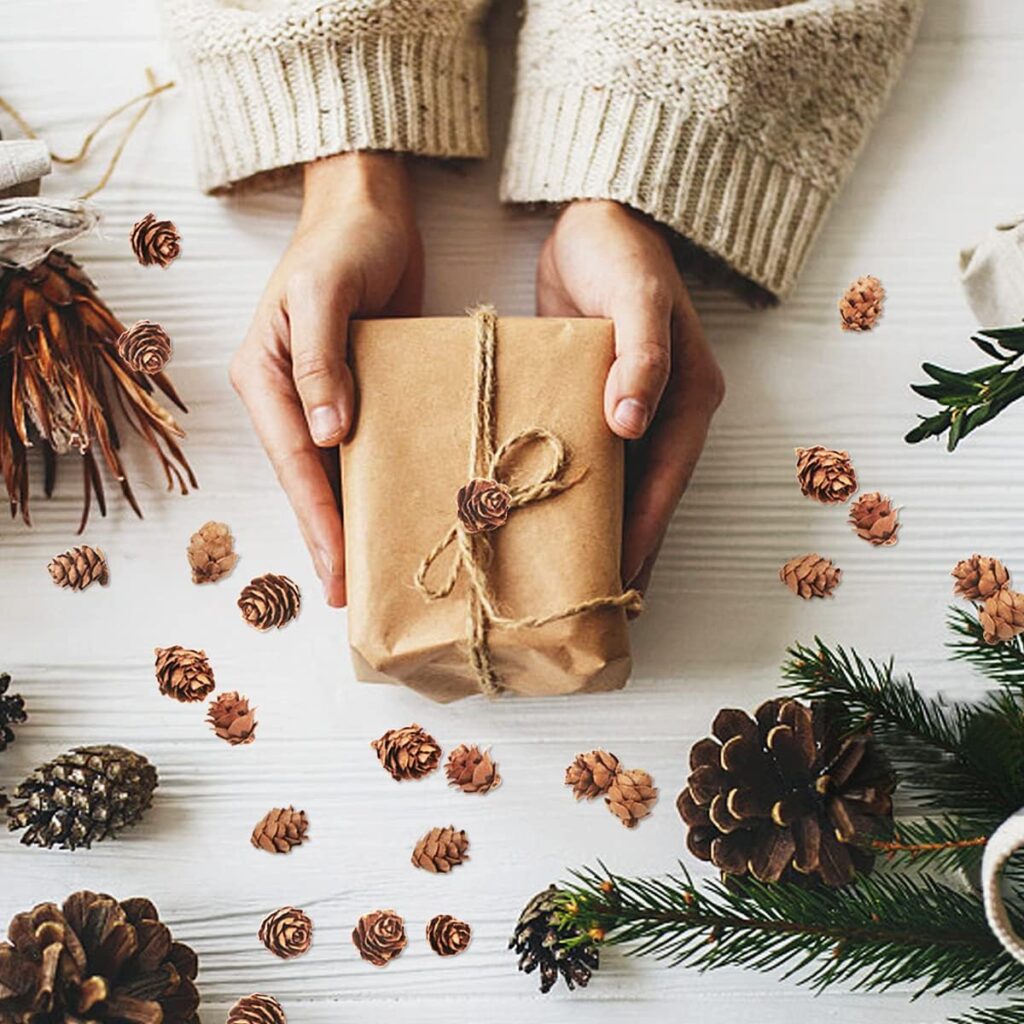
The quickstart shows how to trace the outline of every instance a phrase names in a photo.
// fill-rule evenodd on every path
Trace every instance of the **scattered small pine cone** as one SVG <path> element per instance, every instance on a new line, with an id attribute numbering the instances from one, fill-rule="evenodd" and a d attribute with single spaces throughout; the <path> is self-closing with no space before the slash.
<path id="1" fill-rule="evenodd" d="M 835 566 L 831 560 L 815 553 L 811 553 L 790 559 L 779 571 L 779 577 L 793 593 L 805 599 L 830 597 L 841 579 L 841 569 Z"/>
<path id="2" fill-rule="evenodd" d="M 1008 587 L 1003 587 L 985 601 L 980 611 L 979 617 L 984 633 L 984 641 L 989 644 L 1003 643 L 1024 631 L 1024 594 L 1012 590 Z"/>
<path id="3" fill-rule="evenodd" d="M 78 591 L 83 590 L 95 582 L 106 585 L 109 579 L 109 569 L 103 552 L 86 545 L 82 545 L 70 549 L 54 557 L 47 566 L 53 580 L 58 586 Z"/>
<path id="4" fill-rule="evenodd" d="M 222 694 L 210 703 L 207 719 L 217 736 L 232 745 L 248 744 L 254 740 L 257 723 L 255 719 L 255 708 L 250 708 L 248 698 L 242 696 L 236 691 L 231 691 Z"/>
<path id="5" fill-rule="evenodd" d="M 278 574 L 268 573 L 255 578 L 243 589 L 237 603 L 246 622 L 261 631 L 282 627 L 295 618 L 299 611 L 301 600 L 299 588 L 290 578 Z"/>
<path id="6" fill-rule="evenodd" d="M 445 768 L 449 785 L 459 788 L 462 792 L 484 794 L 500 785 L 501 778 L 489 752 L 482 752 L 477 745 L 469 746 L 463 744 L 450 752 Z"/>
<path id="7" fill-rule="evenodd" d="M 840 322 L 843 330 L 850 331 L 867 331 L 872 329 L 880 318 L 885 297 L 885 290 L 878 278 L 867 274 L 858 278 L 852 283 L 839 301 Z"/>
<path id="8" fill-rule="evenodd" d="M 416 723 L 405 727 L 389 730 L 371 744 L 381 764 L 396 781 L 420 779 L 436 769 L 440 760 L 441 750 L 435 739 Z"/>
<path id="9" fill-rule="evenodd" d="M 951 575 L 955 578 L 954 594 L 971 601 L 983 601 L 993 596 L 1000 590 L 1009 585 L 1009 573 L 998 558 L 974 554 L 968 558 L 961 560 L 953 569 Z"/>
<path id="10" fill-rule="evenodd" d="M 14 741 L 15 734 L 11 726 L 24 723 L 27 719 L 23 699 L 19 694 L 7 694 L 11 681 L 11 676 L 4 671 L 0 676 L 0 752 L 4 751 L 8 745 Z"/>
<path id="11" fill-rule="evenodd" d="M 157 265 L 165 268 L 180 255 L 180 236 L 174 224 L 168 220 L 158 220 L 153 213 L 149 213 L 133 226 L 130 237 L 132 249 L 139 263 L 144 266 Z"/>
<path id="12" fill-rule="evenodd" d="M 830 449 L 820 445 L 796 449 L 798 479 L 802 493 L 806 496 L 825 504 L 840 504 L 846 502 L 857 490 L 856 474 L 848 452 Z"/>
<path id="13" fill-rule="evenodd" d="M 140 320 L 127 329 L 118 337 L 116 345 L 119 355 L 132 370 L 148 375 L 158 374 L 165 368 L 170 359 L 172 352 L 171 340 L 162 326 L 149 320 Z"/>
<path id="14" fill-rule="evenodd" d="M 393 910 L 377 910 L 360 917 L 352 934 L 352 940 L 361 957 L 375 966 L 384 966 L 400 954 L 405 947 L 407 942 L 403 919 Z"/>
<path id="15" fill-rule="evenodd" d="M 204 651 L 188 649 L 178 645 L 165 648 L 155 648 L 155 672 L 161 693 L 183 703 L 193 703 L 201 701 L 215 688 L 214 674 Z"/>
<path id="16" fill-rule="evenodd" d="M 896 543 L 900 524 L 898 520 L 898 510 L 889 497 L 877 492 L 871 492 L 860 496 L 851 506 L 849 520 L 859 537 L 876 546 L 890 546 Z"/>
<path id="17" fill-rule="evenodd" d="M 226 524 L 214 521 L 206 522 L 191 538 L 187 551 L 189 563 L 191 567 L 193 583 L 200 584 L 216 582 L 231 572 L 237 563 L 238 557 L 233 548 L 233 539 L 230 529 Z"/>
<path id="18" fill-rule="evenodd" d="M 291 959 L 301 955 L 309 950 L 312 940 L 312 919 L 303 911 L 293 907 L 285 907 L 274 911 L 262 921 L 259 931 L 259 939 L 270 952 L 282 959 Z"/>
<path id="19" fill-rule="evenodd" d="M 292 805 L 286 808 L 274 808 L 263 817 L 254 829 L 251 838 L 252 845 L 271 853 L 289 853 L 293 847 L 301 845 L 307 839 L 308 821 L 304 811 L 296 811 Z"/>
<path id="20" fill-rule="evenodd" d="M 565 771 L 565 785 L 572 787 L 576 799 L 593 799 L 607 792 L 620 766 L 619 759 L 614 755 L 603 750 L 596 749 L 586 753 L 577 754 L 573 762 Z"/>
<path id="21" fill-rule="evenodd" d="M 630 769 L 617 771 L 605 797 L 605 802 L 611 812 L 616 815 L 625 827 L 634 829 L 641 819 L 647 817 L 657 799 L 658 792 L 649 773 L 640 769 Z"/>
<path id="22" fill-rule="evenodd" d="M 453 826 L 442 828 L 433 828 L 418 841 L 414 849 L 411 859 L 412 865 L 432 873 L 447 873 L 469 859 L 468 854 L 469 841 L 465 831 L 455 830 Z"/>
<path id="23" fill-rule="evenodd" d="M 471 928 L 469 924 L 450 915 L 442 914 L 434 916 L 426 925 L 426 938 L 432 950 L 440 956 L 447 957 L 456 955 L 464 951 L 468 946 L 471 939 Z"/>
<path id="24" fill-rule="evenodd" d="M 271 996 L 260 993 L 256 993 L 240 998 L 229 1010 L 226 1024 L 286 1024 L 287 1019 L 283 1008 L 278 1000 Z"/>

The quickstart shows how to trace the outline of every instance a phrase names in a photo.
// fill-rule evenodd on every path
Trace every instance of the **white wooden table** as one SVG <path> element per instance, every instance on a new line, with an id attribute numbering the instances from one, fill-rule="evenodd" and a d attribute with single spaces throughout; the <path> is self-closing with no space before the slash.
<path id="1" fill-rule="evenodd" d="M 156 318 L 176 341 L 173 377 L 190 403 L 188 450 L 203 488 L 187 498 L 167 494 L 137 445 L 130 460 L 147 518 L 139 523 L 117 498 L 107 519 L 94 518 L 84 539 L 110 554 L 112 583 L 81 594 L 57 591 L 46 574 L 47 558 L 77 541 L 78 467 L 67 465 L 55 500 L 36 507 L 36 526 L 0 523 L 0 663 L 26 698 L 31 718 L 0 762 L 0 782 L 10 788 L 35 765 L 75 744 L 116 741 L 146 753 L 160 768 L 158 799 L 140 827 L 89 852 L 42 851 L 0 836 L 0 924 L 17 911 L 83 887 L 153 898 L 179 937 L 199 950 L 205 1019 L 217 1021 L 237 996 L 259 989 L 279 996 L 293 1023 L 417 1020 L 675 1021 L 709 1019 L 773 1022 L 808 1013 L 823 1021 L 931 1024 L 964 1007 L 965 1001 L 831 994 L 818 998 L 774 979 L 734 971 L 702 976 L 610 954 L 588 991 L 540 997 L 504 945 L 524 900 L 573 866 L 603 861 L 620 872 L 664 872 L 687 854 L 673 801 L 686 775 L 686 753 L 721 705 L 752 706 L 775 691 L 785 647 L 816 633 L 911 668 L 925 687 L 978 692 L 980 679 L 946 662 L 942 645 L 951 564 L 975 550 L 997 554 L 1024 575 L 1019 516 L 1024 494 L 1024 410 L 1008 413 L 949 456 L 937 445 L 907 447 L 900 438 L 922 406 L 908 390 L 922 359 L 969 366 L 972 320 L 957 285 L 957 250 L 1024 204 L 1024 6 L 1007 0 L 932 0 L 907 71 L 787 306 L 771 312 L 750 312 L 724 293 L 696 289 L 696 301 L 728 377 L 729 395 L 661 558 L 650 610 L 635 627 L 636 676 L 627 691 L 603 697 L 436 706 L 402 689 L 356 684 L 346 658 L 344 614 L 325 609 L 292 518 L 226 379 L 226 364 L 295 218 L 294 194 L 227 202 L 203 198 L 194 187 L 184 99 L 178 91 L 162 99 L 134 138 L 112 185 L 102 195 L 104 233 L 73 247 L 122 319 Z M 99 114 L 141 89 L 147 63 L 168 74 L 172 68 L 152 0 L 0 0 L 0 91 L 66 152 Z M 547 226 L 547 217 L 497 207 L 497 158 L 464 174 L 423 166 L 417 182 L 429 256 L 427 313 L 448 314 L 487 298 L 506 313 L 531 313 L 534 258 Z M 904 534 L 895 549 L 871 549 L 847 529 L 844 509 L 826 509 L 801 498 L 793 478 L 793 446 L 810 442 L 850 449 L 864 487 L 889 492 L 904 506 Z M 482 800 L 448 790 L 441 776 L 399 787 L 378 767 L 368 742 L 387 728 L 416 720 L 449 748 L 462 741 L 492 745 L 506 784 Z M 221 688 L 245 691 L 260 709 L 257 743 L 228 749 L 204 725 L 202 706 L 180 706 L 159 695 L 152 675 L 152 648 L 175 643 L 207 649 Z M 629 833 L 598 806 L 575 805 L 560 776 L 575 752 L 601 745 L 653 773 L 663 796 L 651 820 Z M 233 602 L 242 582 L 264 571 L 285 571 L 302 585 L 306 602 L 299 622 L 279 634 L 259 635 L 244 625 Z M 230 582 L 193 587 L 183 554 L 190 532 L 211 517 L 231 523 L 243 559 Z M 406 917 L 410 948 L 384 971 L 360 961 L 348 938 L 356 917 L 377 907 L 393 907 Z M 407 863 L 411 844 L 426 828 L 451 822 L 470 831 L 473 860 L 451 877 L 424 877 Z M 314 950 L 291 964 L 274 960 L 255 939 L 261 916 L 286 902 L 307 908 L 316 921 Z M 884 325 L 866 338 L 841 334 L 834 301 L 850 279 L 864 272 L 879 275 L 890 294 Z M 782 560 L 812 549 L 830 554 L 845 571 L 835 601 L 800 603 L 776 579 Z M 268 807 L 290 803 L 308 810 L 313 841 L 288 857 L 269 857 L 248 845 L 250 828 Z M 177 221 L 185 253 L 167 272 L 137 266 L 126 242 L 131 223 L 149 209 Z M 471 950 L 449 962 L 434 956 L 423 939 L 424 922 L 437 911 L 464 916 L 475 928 Z M 498 55 L 492 94 L 497 141 L 504 134 L 514 17 L 507 9 L 490 26 Z M 77 194 L 98 175 L 103 160 L 45 183 L 50 194 Z"/>

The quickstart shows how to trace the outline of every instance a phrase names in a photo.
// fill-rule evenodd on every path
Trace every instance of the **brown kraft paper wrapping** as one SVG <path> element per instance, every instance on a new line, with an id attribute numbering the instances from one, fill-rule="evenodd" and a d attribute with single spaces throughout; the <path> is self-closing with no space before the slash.
<path id="1" fill-rule="evenodd" d="M 470 593 L 464 572 L 448 596 L 429 602 L 413 583 L 418 567 L 456 521 L 456 494 L 470 477 L 469 463 L 474 427 L 478 339 L 473 318 L 364 320 L 351 324 L 349 355 L 359 395 L 356 426 L 342 453 L 349 639 L 358 678 L 370 681 L 399 681 L 441 702 L 481 692 L 466 636 Z M 566 490 L 512 510 L 505 525 L 487 535 L 493 554 L 484 572 L 498 609 L 506 617 L 546 616 L 583 601 L 621 593 L 620 564 L 624 468 L 623 442 L 608 429 L 603 418 L 603 389 L 614 348 L 612 323 L 607 320 L 500 318 L 496 332 L 495 440 L 498 446 L 522 431 L 540 427 L 559 437 L 569 452 Z M 624 685 L 631 668 L 626 617 L 623 608 L 600 608 L 534 628 L 493 626 L 488 633 L 489 654 L 503 688 L 526 696 L 610 690 Z M 527 444 L 506 463 L 505 482 L 514 485 L 538 479 L 551 457 L 546 444 Z M 431 581 L 445 577 L 457 554 L 453 543 L 430 570 Z"/>

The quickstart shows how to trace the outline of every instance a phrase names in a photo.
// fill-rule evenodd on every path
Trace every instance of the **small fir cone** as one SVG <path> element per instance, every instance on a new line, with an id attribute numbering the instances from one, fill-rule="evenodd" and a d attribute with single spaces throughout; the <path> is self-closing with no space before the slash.
<path id="1" fill-rule="evenodd" d="M 640 820 L 648 816 L 654 804 L 657 800 L 658 792 L 649 773 L 640 769 L 631 769 L 617 771 L 605 797 L 605 802 L 611 812 L 616 815 L 624 826 L 631 829 L 636 827 Z"/>
<path id="2" fill-rule="evenodd" d="M 274 808 L 265 815 L 254 828 L 251 838 L 252 845 L 267 852 L 287 854 L 294 847 L 301 845 L 307 839 L 308 821 L 304 811 L 296 811 L 292 805 L 286 808 Z"/>
<path id="3" fill-rule="evenodd" d="M 304 911 L 293 907 L 285 907 L 274 911 L 262 921 L 259 931 L 259 939 L 270 952 L 282 959 L 290 959 L 300 956 L 309 950 L 312 940 L 312 921 Z"/>
<path id="4" fill-rule="evenodd" d="M 361 957 L 375 966 L 382 967 L 401 954 L 407 943 L 403 920 L 394 910 L 377 910 L 360 917 L 352 934 L 352 941 Z"/>
<path id="5" fill-rule="evenodd" d="M 606 793 L 611 785 L 616 773 L 621 765 L 616 756 L 604 750 L 595 749 L 587 753 L 577 754 L 573 762 L 565 771 L 565 785 L 572 787 L 576 799 L 593 799 Z"/>
<path id="6" fill-rule="evenodd" d="M 119 355 L 132 370 L 148 375 L 158 374 L 166 367 L 172 355 L 172 344 L 167 332 L 157 323 L 147 320 L 140 320 L 124 331 L 117 340 L 116 345 Z"/>
<path id="7" fill-rule="evenodd" d="M 456 829 L 452 826 L 441 828 L 433 828 L 418 841 L 414 849 L 411 859 L 412 865 L 432 873 L 447 873 L 469 859 L 468 854 L 469 841 L 465 831 Z"/>
<path id="8" fill-rule="evenodd" d="M 155 648 L 155 672 L 161 693 L 183 703 L 194 703 L 204 700 L 215 687 L 213 670 L 203 650 L 193 650 L 176 645 L 166 648 Z"/>
<path id="9" fill-rule="evenodd" d="M 262 993 L 255 993 L 238 1000 L 230 1009 L 227 1017 L 226 1024 L 286 1024 L 287 1019 L 282 1006 L 276 998 Z"/>
<path id="10" fill-rule="evenodd" d="M 569 990 L 587 987 L 593 972 L 599 968 L 599 950 L 591 935 L 566 919 L 565 904 L 567 893 L 552 885 L 535 895 L 522 910 L 508 945 L 519 957 L 518 969 L 527 974 L 539 970 L 541 994 L 549 993 L 561 976 Z"/>
<path id="11" fill-rule="evenodd" d="M 217 736 L 232 745 L 241 745 L 250 743 L 254 740 L 257 723 L 255 719 L 255 708 L 250 708 L 248 699 L 234 690 L 222 694 L 210 703 L 207 719 Z"/>
<path id="12" fill-rule="evenodd" d="M 381 764 L 396 781 L 420 779 L 436 769 L 440 761 L 441 750 L 435 739 L 417 724 L 413 723 L 405 727 L 389 730 L 371 744 Z"/>
<path id="13" fill-rule="evenodd" d="M 298 615 L 301 601 L 299 588 L 292 580 L 283 575 L 268 573 L 255 578 L 243 589 L 237 604 L 246 622 L 260 631 L 283 627 Z"/>
<path id="14" fill-rule="evenodd" d="M 979 617 L 984 633 L 984 641 L 989 644 L 1002 643 L 1024 632 L 1024 594 L 1012 590 L 1008 587 L 1003 587 L 985 601 L 980 610 Z"/>
<path id="15" fill-rule="evenodd" d="M 805 599 L 830 597 L 841 579 L 841 569 L 835 566 L 831 560 L 816 553 L 809 553 L 792 559 L 785 563 L 779 572 L 779 577 L 793 593 Z"/>
<path id="16" fill-rule="evenodd" d="M 468 946 L 471 939 L 471 928 L 469 924 L 445 913 L 434 916 L 426 925 L 426 937 L 431 949 L 440 956 L 447 957 L 456 955 L 464 951 Z"/>
<path id="17" fill-rule="evenodd" d="M 882 308 L 885 297 L 885 290 L 878 278 L 870 275 L 860 277 L 851 283 L 839 302 L 840 323 L 843 330 L 852 331 L 869 331 L 875 326 L 882 313 Z"/>
<path id="18" fill-rule="evenodd" d="M 17 694 L 8 694 L 12 676 L 5 672 L 0 674 L 0 752 L 4 751 L 8 745 L 14 741 L 15 735 L 12 725 L 24 723 L 28 717 L 25 711 L 23 698 Z"/>
<path id="19" fill-rule="evenodd" d="M 144 266 L 157 265 L 165 268 L 180 255 L 180 236 L 174 224 L 168 220 L 158 220 L 153 213 L 149 213 L 133 226 L 130 237 L 132 249 L 139 263 Z"/>
<path id="20" fill-rule="evenodd" d="M 848 452 L 830 449 L 820 445 L 795 449 L 798 481 L 804 495 L 825 504 L 840 504 L 846 502 L 857 490 L 856 474 Z"/>
<path id="21" fill-rule="evenodd" d="M 1009 573 L 997 557 L 974 555 L 957 563 L 950 574 L 955 578 L 954 594 L 971 601 L 984 601 L 993 596 L 1000 590 L 1009 586 Z"/>
<path id="22" fill-rule="evenodd" d="M 48 565 L 48 570 L 55 584 L 61 587 L 78 591 L 83 590 L 95 582 L 105 586 L 109 579 L 109 569 L 103 552 L 86 545 L 82 545 L 70 549 L 54 557 Z"/>
<path id="23" fill-rule="evenodd" d="M 859 537 L 876 546 L 890 546 L 896 543 L 900 524 L 898 520 L 898 510 L 889 497 L 877 492 L 860 495 L 851 507 L 849 520 Z"/>
<path id="24" fill-rule="evenodd" d="M 211 521 L 206 523 L 191 537 L 187 552 L 193 583 L 200 584 L 216 582 L 231 573 L 237 562 L 238 557 L 233 548 L 233 538 L 229 527 L 224 523 Z"/>
<path id="25" fill-rule="evenodd" d="M 489 752 L 482 752 L 477 745 L 470 746 L 463 744 L 451 751 L 445 767 L 446 774 L 450 785 L 470 794 L 484 794 L 500 785 L 501 778 Z"/>

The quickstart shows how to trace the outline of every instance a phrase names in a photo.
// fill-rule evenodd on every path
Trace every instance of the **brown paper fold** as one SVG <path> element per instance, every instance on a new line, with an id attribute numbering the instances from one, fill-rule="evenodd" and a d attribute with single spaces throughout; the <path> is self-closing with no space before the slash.
<path id="1" fill-rule="evenodd" d="M 430 602 L 413 586 L 413 576 L 427 553 L 443 538 L 455 519 L 457 492 L 467 481 L 475 395 L 476 337 L 473 319 L 466 317 L 363 321 L 352 323 L 349 353 L 360 399 L 355 429 L 342 450 L 349 639 L 358 678 L 369 681 L 396 680 L 443 702 L 481 692 L 468 658 L 466 579 L 461 577 L 448 597 Z M 603 422 L 603 388 L 613 356 L 612 324 L 607 320 L 500 318 L 497 330 L 496 443 L 537 426 L 558 435 L 571 453 L 566 475 L 574 484 L 561 493 L 513 511 L 505 525 L 488 535 L 494 552 L 486 574 L 501 613 L 509 617 L 544 616 L 585 600 L 622 592 L 619 571 L 624 468 L 622 443 Z M 491 656 L 505 689 L 528 696 L 600 691 L 621 687 L 631 672 L 626 617 L 622 609 L 600 609 L 532 629 L 494 627 L 488 636 Z M 513 480 L 530 480 L 541 472 L 544 453 L 530 449 L 515 461 Z M 447 573 L 451 549 L 438 559 L 437 573 Z"/>

